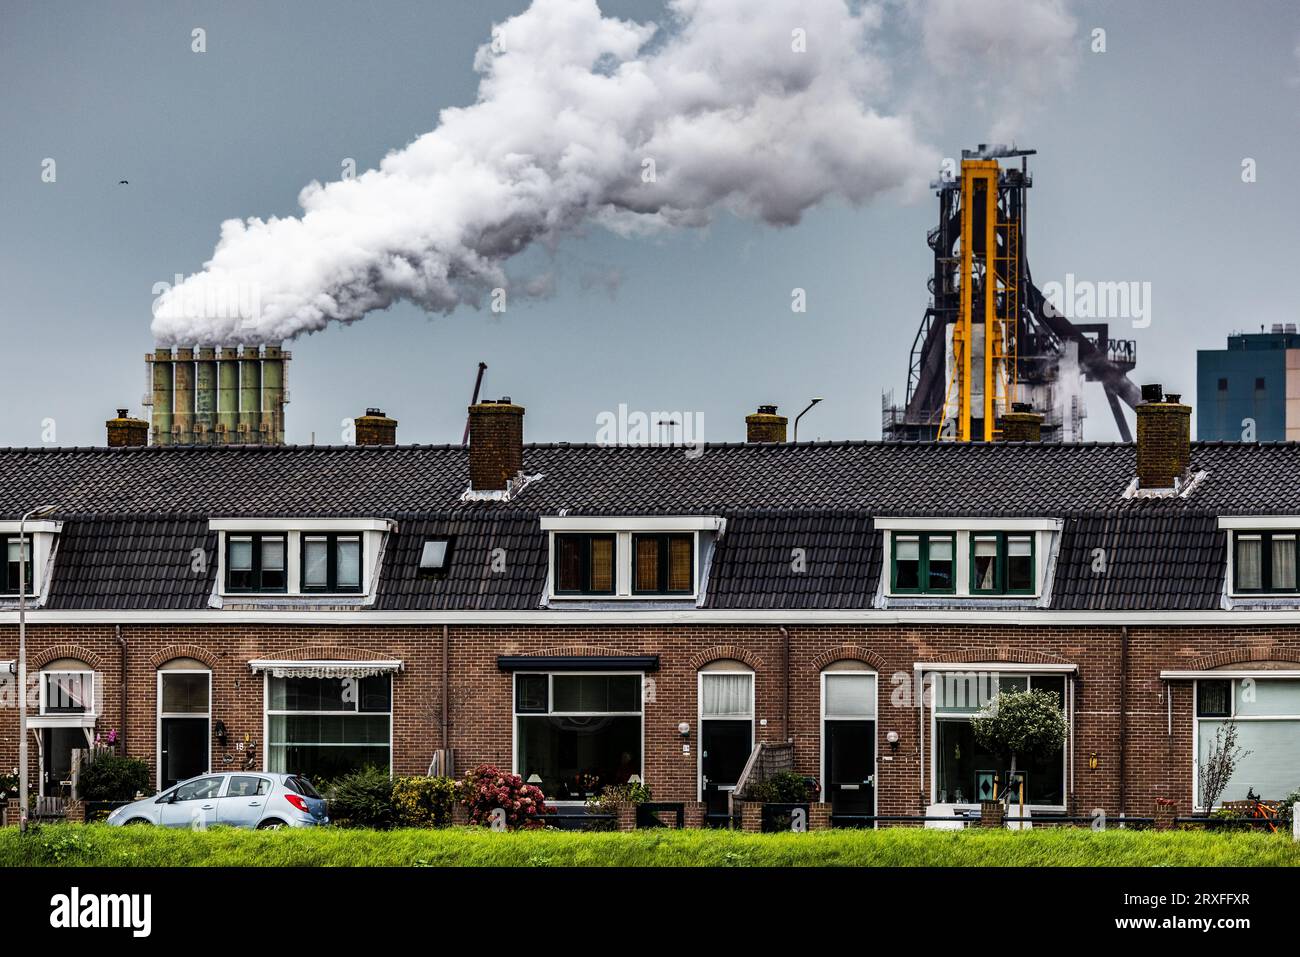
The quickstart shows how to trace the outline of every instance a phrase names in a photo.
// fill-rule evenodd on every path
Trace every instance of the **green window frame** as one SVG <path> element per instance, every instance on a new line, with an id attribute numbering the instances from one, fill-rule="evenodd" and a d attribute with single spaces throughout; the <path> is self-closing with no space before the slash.
<path id="1" fill-rule="evenodd" d="M 941 595 L 955 594 L 956 589 L 956 535 L 952 532 L 912 532 L 903 531 L 892 533 L 891 562 L 891 594 Z M 915 585 L 900 584 L 899 573 L 899 563 L 900 543 L 909 544 L 914 541 L 917 547 L 917 572 Z M 942 572 L 930 569 L 933 547 L 945 542 L 948 546 L 949 558 L 948 585 L 936 584 L 936 576 L 941 576 Z"/>
<path id="2" fill-rule="evenodd" d="M 1233 557 L 1233 593 L 1238 594 L 1296 594 L 1300 591 L 1300 532 L 1294 529 L 1246 530 L 1234 532 L 1232 537 Z M 1251 545 L 1257 545 L 1259 551 L 1253 562 L 1246 562 L 1246 549 Z M 1249 584 L 1247 575 L 1243 574 L 1250 567 L 1257 576 L 1257 584 Z"/>
<path id="3" fill-rule="evenodd" d="M 1033 532 L 978 532 L 972 531 L 969 536 L 969 585 L 971 594 L 977 596 L 1032 595 L 1036 593 L 1037 574 L 1036 561 L 1037 535 Z M 1028 539 L 1029 549 L 1029 568 L 1028 585 L 1024 587 L 1010 587 L 1009 566 L 1012 558 L 1021 557 L 1010 555 L 1009 541 L 1018 540 Z M 994 579 L 992 587 L 980 587 L 977 563 L 977 545 L 991 541 L 995 544 L 993 567 Z"/>

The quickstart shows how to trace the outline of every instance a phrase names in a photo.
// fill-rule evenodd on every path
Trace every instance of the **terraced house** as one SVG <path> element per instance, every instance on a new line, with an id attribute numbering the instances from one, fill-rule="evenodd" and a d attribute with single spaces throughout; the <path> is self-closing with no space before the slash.
<path id="1" fill-rule="evenodd" d="M 720 810 L 756 743 L 792 742 L 797 768 L 822 782 L 821 796 L 840 814 L 907 814 L 975 804 L 1007 770 L 975 744 L 967 717 L 999 688 L 1041 688 L 1057 694 L 1071 730 L 1063 752 L 1024 768 L 1027 797 L 1035 812 L 1150 814 L 1155 798 L 1173 798 L 1185 814 L 1196 805 L 1198 760 L 1225 721 L 1235 721 L 1246 755 L 1225 797 L 1280 797 L 1300 785 L 1300 449 L 1293 445 L 1188 443 L 1189 408 L 1172 398 L 1140 406 L 1137 444 L 1040 445 L 1029 414 L 1007 427 L 1025 441 L 989 444 L 785 443 L 785 421 L 769 408 L 747 417 L 751 442 L 683 448 L 523 444 L 524 409 L 506 400 L 472 406 L 469 446 L 398 446 L 394 421 L 376 412 L 360 419 L 358 447 L 148 447 L 135 420 L 109 422 L 114 447 L 0 451 L 0 525 L 9 557 L 0 608 L 0 658 L 15 659 L 20 515 L 49 503 L 54 513 L 28 523 L 31 772 L 45 795 L 66 789 L 72 751 L 115 730 L 119 747 L 150 762 L 160 786 L 213 769 L 297 770 L 321 779 L 370 762 L 404 774 L 493 763 L 516 770 L 561 804 L 638 776 L 661 801 L 704 802 Z M 0 725 L 0 765 L 16 764 L 18 721 L 12 706 Z"/>

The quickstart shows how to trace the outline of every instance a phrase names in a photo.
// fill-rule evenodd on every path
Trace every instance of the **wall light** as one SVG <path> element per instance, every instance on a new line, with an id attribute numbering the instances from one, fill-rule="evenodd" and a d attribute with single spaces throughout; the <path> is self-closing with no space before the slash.
<path id="1" fill-rule="evenodd" d="M 890 730 L 892 731 L 887 732 L 886 739 L 892 750 L 896 752 L 899 748 L 900 742 L 900 736 L 897 731 Z"/>
<path id="2" fill-rule="evenodd" d="M 1099 765 L 1099 757 L 1096 751 L 1090 753 L 1088 760 L 1088 766 L 1090 770 L 1094 771 L 1098 769 Z"/>
<path id="3" fill-rule="evenodd" d="M 679 734 L 684 738 L 689 737 L 690 731 L 690 726 L 689 722 L 684 721 L 679 723 L 678 728 Z"/>

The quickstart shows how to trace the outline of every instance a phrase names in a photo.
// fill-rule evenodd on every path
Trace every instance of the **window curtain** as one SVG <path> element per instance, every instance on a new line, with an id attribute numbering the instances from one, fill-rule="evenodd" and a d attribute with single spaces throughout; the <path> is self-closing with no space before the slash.
<path id="1" fill-rule="evenodd" d="M 702 712 L 705 717 L 749 717 L 752 713 L 752 686 L 753 676 L 748 674 L 737 675 L 705 673 L 703 677 Z"/>
<path id="2" fill-rule="evenodd" d="M 654 591 L 659 589 L 658 575 L 659 565 L 659 542 L 656 538 L 642 537 L 636 540 L 636 588 L 641 591 Z"/>
<path id="3" fill-rule="evenodd" d="M 873 717 L 875 712 L 875 675 L 833 674 L 826 674 L 825 683 L 825 717 L 868 718 Z"/>
<path id="4" fill-rule="evenodd" d="M 975 589 L 982 591 L 993 591 L 996 586 L 996 576 L 997 542 L 996 538 L 976 538 L 974 545 Z"/>
<path id="5" fill-rule="evenodd" d="M 1236 561 L 1236 583 L 1238 588 L 1255 589 L 1260 588 L 1262 571 L 1261 566 L 1262 544 L 1258 537 L 1239 537 L 1237 542 Z"/>
<path id="6" fill-rule="evenodd" d="M 689 536 L 678 536 L 670 539 L 669 546 L 669 578 L 668 589 L 674 591 L 690 591 L 692 587 L 691 574 L 693 543 L 693 538 Z"/>
<path id="7" fill-rule="evenodd" d="M 614 570 L 613 566 L 614 544 L 612 540 L 601 538 L 591 540 L 591 589 L 596 592 L 608 592 L 614 589 Z"/>
<path id="8" fill-rule="evenodd" d="M 1272 577 L 1271 588 L 1277 590 L 1288 590 L 1296 588 L 1296 542 L 1294 536 L 1275 536 L 1271 540 L 1272 552 Z"/>

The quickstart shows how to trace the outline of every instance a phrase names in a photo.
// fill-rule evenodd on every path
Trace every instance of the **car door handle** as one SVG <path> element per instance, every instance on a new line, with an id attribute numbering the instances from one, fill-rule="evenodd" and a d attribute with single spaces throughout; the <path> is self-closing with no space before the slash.
<path id="1" fill-rule="evenodd" d="M 249 804 L 250 807 L 256 807 L 261 806 L 262 802 L 256 801 L 250 801 Z"/>
<path id="2" fill-rule="evenodd" d="M 201 809 L 213 809 L 215 805 L 211 804 L 203 804 L 205 805 L 201 805 Z"/>

